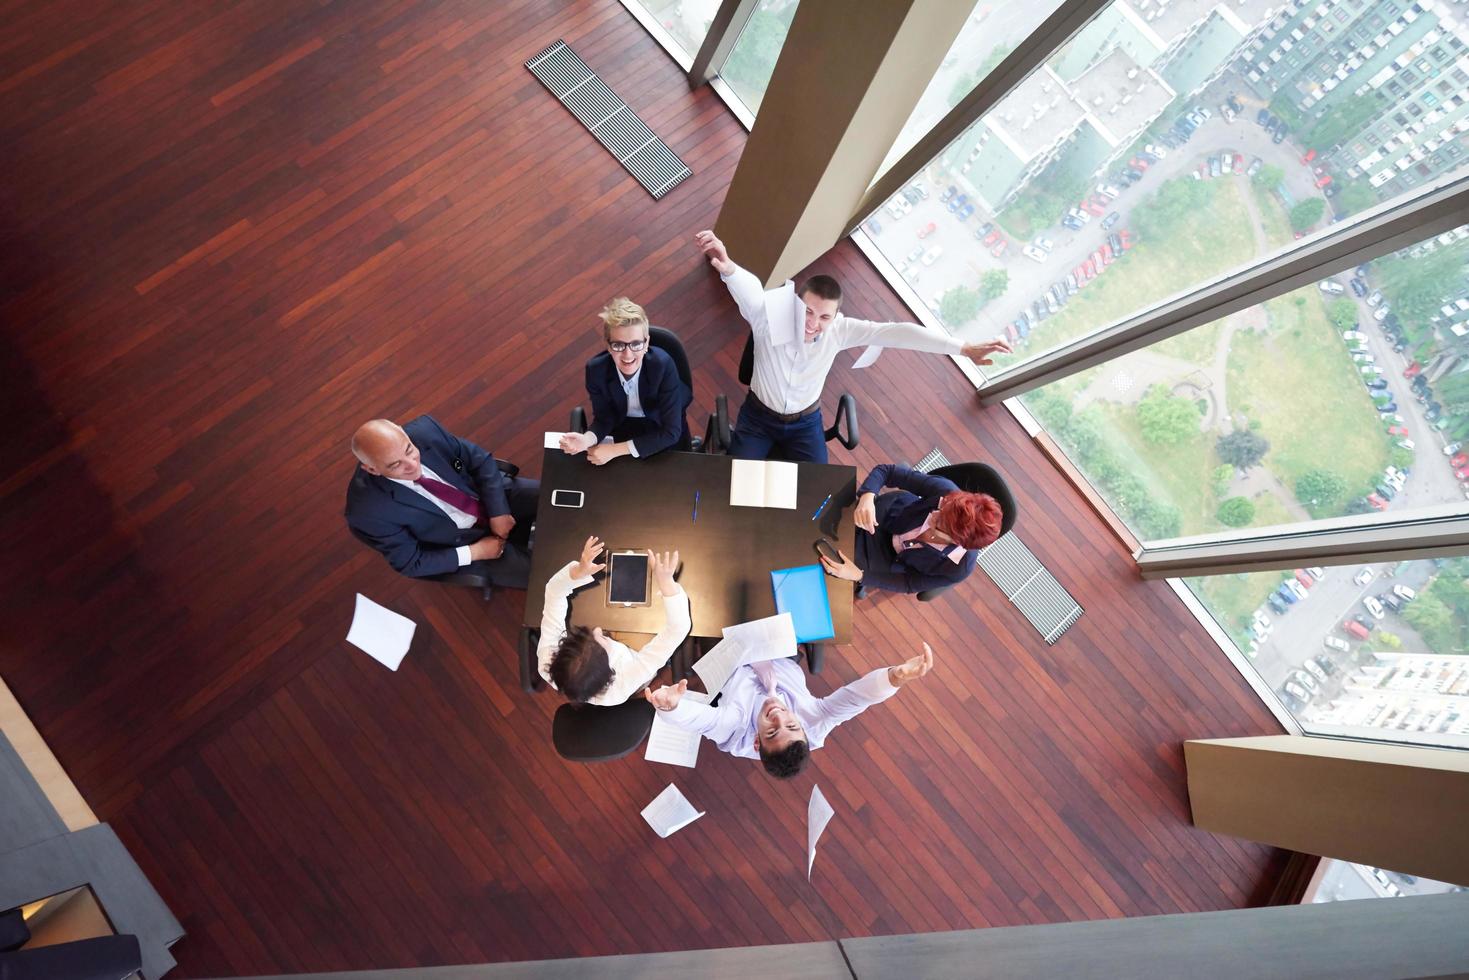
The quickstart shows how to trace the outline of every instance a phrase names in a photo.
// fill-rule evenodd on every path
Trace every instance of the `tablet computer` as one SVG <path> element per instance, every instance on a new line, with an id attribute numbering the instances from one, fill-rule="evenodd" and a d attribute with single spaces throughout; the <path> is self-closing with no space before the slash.
<path id="1" fill-rule="evenodd" d="M 645 551 L 623 551 L 612 553 L 610 557 L 607 596 L 607 604 L 624 607 L 649 605 L 650 554 Z"/>

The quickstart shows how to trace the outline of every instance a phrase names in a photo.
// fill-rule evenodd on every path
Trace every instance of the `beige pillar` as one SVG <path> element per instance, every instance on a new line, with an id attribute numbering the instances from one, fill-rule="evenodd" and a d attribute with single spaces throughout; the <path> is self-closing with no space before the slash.
<path id="1" fill-rule="evenodd" d="M 1307 853 L 1355 862 L 1469 886 L 1469 753 L 1444 749 L 1285 735 L 1184 742 L 1193 823 L 1200 828 Z"/>
<path id="2" fill-rule="evenodd" d="M 801 0 L 715 228 L 735 259 L 771 286 L 786 279 L 837 242 L 883 160 L 974 6 L 973 0 Z"/>

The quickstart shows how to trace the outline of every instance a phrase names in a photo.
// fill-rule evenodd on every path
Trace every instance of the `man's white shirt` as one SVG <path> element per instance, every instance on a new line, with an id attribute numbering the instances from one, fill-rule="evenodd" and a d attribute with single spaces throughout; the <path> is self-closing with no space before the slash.
<path id="1" fill-rule="evenodd" d="M 961 354 L 963 340 L 912 323 L 878 322 L 847 317 L 840 313 L 811 343 L 804 342 L 805 307 L 791 280 L 768 292 L 753 274 L 738 266 L 722 278 L 754 335 L 754 363 L 750 389 L 766 407 L 783 414 L 796 413 L 818 402 L 836 355 L 842 350 L 873 344 L 887 347 L 951 355 Z"/>
<path id="2" fill-rule="evenodd" d="M 403 486 L 432 502 L 450 518 L 460 530 L 468 529 L 476 524 L 476 518 L 434 495 L 413 481 L 388 477 L 394 482 Z M 455 549 L 460 568 L 471 562 L 470 546 L 460 546 Z M 441 478 L 426 466 L 421 466 L 421 476 L 452 486 L 451 482 Z"/>

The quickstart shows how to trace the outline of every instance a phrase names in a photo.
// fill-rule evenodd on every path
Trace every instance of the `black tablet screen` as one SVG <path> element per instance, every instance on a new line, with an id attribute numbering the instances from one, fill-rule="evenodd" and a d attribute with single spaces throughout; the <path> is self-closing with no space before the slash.
<path id="1" fill-rule="evenodd" d="M 609 601 L 615 603 L 628 603 L 641 604 L 647 602 L 647 577 L 649 557 L 645 554 L 623 554 L 613 554 L 612 560 L 609 590 Z"/>

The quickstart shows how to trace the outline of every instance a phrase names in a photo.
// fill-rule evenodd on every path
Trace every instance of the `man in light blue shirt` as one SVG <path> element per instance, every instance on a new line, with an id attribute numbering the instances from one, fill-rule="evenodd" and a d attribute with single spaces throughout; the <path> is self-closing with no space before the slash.
<path id="1" fill-rule="evenodd" d="M 922 653 L 902 664 L 872 671 L 821 699 L 809 694 L 803 669 L 795 659 L 764 661 L 737 667 L 721 692 L 717 707 L 682 698 L 688 681 L 645 692 L 645 696 L 673 726 L 708 737 L 722 750 L 736 756 L 761 759 L 766 771 L 776 778 L 789 779 L 803 770 L 811 751 L 821 747 L 834 728 L 894 694 L 904 685 L 931 672 L 933 665 L 933 650 L 924 642 Z"/>

